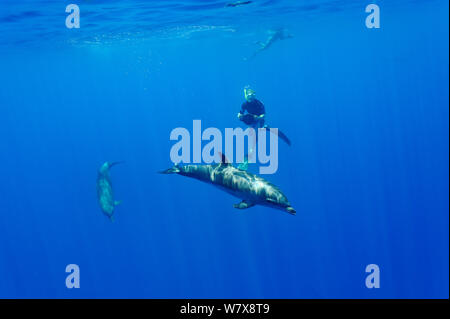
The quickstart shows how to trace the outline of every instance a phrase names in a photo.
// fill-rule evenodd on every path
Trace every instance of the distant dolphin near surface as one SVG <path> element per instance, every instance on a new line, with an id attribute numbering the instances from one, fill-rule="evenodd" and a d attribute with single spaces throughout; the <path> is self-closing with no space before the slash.
<path id="1" fill-rule="evenodd" d="M 238 1 L 234 2 L 228 3 L 224 6 L 229 7 L 236 7 L 244 5 L 250 4 L 254 1 Z"/>
<path id="2" fill-rule="evenodd" d="M 121 201 L 114 201 L 114 194 L 110 177 L 110 168 L 123 162 L 104 162 L 98 171 L 97 184 L 97 195 L 99 204 L 103 213 L 112 221 L 115 207 L 121 203 Z"/>
<path id="3" fill-rule="evenodd" d="M 261 52 L 268 49 L 270 47 L 276 42 L 280 40 L 283 40 L 293 38 L 293 35 L 289 33 L 288 32 L 287 30 L 283 28 L 278 28 L 280 29 L 269 30 L 269 36 L 266 41 L 262 42 L 257 42 L 260 46 L 260 47 L 250 58 L 254 57 Z"/>
<path id="4" fill-rule="evenodd" d="M 232 165 L 227 163 L 226 159 L 222 154 L 222 163 L 213 165 L 191 165 L 179 166 L 177 165 L 159 173 L 164 174 L 177 174 L 199 180 L 213 185 L 243 200 L 239 203 L 233 206 L 238 209 L 246 209 L 256 205 L 261 205 L 285 211 L 292 215 L 296 215 L 296 212 L 280 189 L 263 178 L 251 173 L 237 169 Z"/>

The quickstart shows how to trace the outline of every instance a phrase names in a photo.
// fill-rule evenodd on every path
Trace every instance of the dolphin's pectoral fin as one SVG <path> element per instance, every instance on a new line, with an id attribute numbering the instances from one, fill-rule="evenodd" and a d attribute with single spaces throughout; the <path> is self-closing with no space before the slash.
<path id="1" fill-rule="evenodd" d="M 117 206 L 121 204 L 122 202 L 122 200 L 118 200 L 120 201 L 114 201 L 114 206 Z"/>
<path id="2" fill-rule="evenodd" d="M 234 208 L 241 209 L 246 209 L 251 207 L 255 205 L 254 203 L 244 200 L 237 204 L 234 204 Z"/>

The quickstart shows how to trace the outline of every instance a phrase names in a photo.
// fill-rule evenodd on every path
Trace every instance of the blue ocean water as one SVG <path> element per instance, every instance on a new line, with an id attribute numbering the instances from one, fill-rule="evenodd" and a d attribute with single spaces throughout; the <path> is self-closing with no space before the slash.
<path id="1" fill-rule="evenodd" d="M 290 0 L 263 0 L 239 7 L 225 7 L 226 0 L 95 1 L 78 0 L 81 16 L 80 29 L 66 29 L 66 4 L 59 1 L 0 1 L 0 298 L 449 298 L 449 1 L 372 1 L 380 6 L 381 29 L 367 29 L 365 8 L 371 1 Z M 192 130 L 192 120 L 201 119 L 203 127 L 241 127 L 236 115 L 243 100 L 242 88 L 250 84 L 266 107 L 268 123 L 283 130 L 292 139 L 292 147 L 279 143 L 279 168 L 276 174 L 265 177 L 281 188 L 297 211 L 296 216 L 261 206 L 239 211 L 232 207 L 239 200 L 211 186 L 180 176 L 157 175 L 157 171 L 170 167 L 170 131 L 179 126 Z M 126 161 L 110 170 L 116 197 L 124 202 L 116 209 L 114 223 L 101 213 L 96 196 L 97 170 L 104 161 Z M 284 28 L 294 35 L 247 60 L 267 36 L 269 29 Z M 67 264 L 80 266 L 80 289 L 67 289 L 65 284 Z M 380 288 L 366 289 L 366 265 L 377 264 L 380 269 Z"/>

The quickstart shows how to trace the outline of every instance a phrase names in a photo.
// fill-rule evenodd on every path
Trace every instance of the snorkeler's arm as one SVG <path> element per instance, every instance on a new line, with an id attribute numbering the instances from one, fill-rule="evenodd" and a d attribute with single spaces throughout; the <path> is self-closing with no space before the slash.
<path id="1" fill-rule="evenodd" d="M 242 109 L 241 107 L 241 109 L 237 114 L 238 119 L 241 119 L 242 115 L 243 117 Z"/>
<path id="2" fill-rule="evenodd" d="M 243 114 L 241 115 L 245 114 L 246 109 L 247 111 L 246 103 L 244 103 L 241 105 L 241 109 L 239 113 L 239 114 Z"/>
<path id="3" fill-rule="evenodd" d="M 245 104 L 246 103 L 242 104 L 241 109 L 238 113 L 237 116 L 240 120 L 243 115 L 244 115 L 245 111 Z"/>

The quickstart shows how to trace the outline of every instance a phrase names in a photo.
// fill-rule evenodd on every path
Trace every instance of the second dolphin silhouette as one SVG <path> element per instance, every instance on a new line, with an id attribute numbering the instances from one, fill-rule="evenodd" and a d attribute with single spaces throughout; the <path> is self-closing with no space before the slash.
<path id="1" fill-rule="evenodd" d="M 104 162 L 98 171 L 97 184 L 97 195 L 99 204 L 103 213 L 112 221 L 114 221 L 113 216 L 115 207 L 122 202 L 114 200 L 114 194 L 111 181 L 109 172 L 110 168 L 123 162 Z"/>

